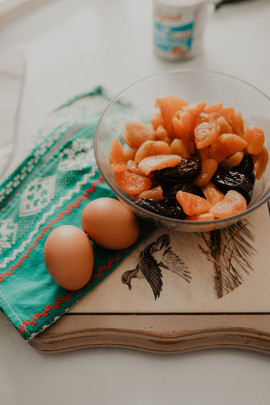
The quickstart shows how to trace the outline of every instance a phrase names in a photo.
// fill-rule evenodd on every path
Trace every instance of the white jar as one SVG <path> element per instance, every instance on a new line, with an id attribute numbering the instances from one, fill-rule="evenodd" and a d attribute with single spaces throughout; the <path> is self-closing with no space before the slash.
<path id="1" fill-rule="evenodd" d="M 163 58 L 171 60 L 180 60 L 195 56 L 201 51 L 203 42 L 203 37 L 205 29 L 207 13 L 208 0 L 153 0 L 153 10 L 154 48 L 157 55 Z"/>

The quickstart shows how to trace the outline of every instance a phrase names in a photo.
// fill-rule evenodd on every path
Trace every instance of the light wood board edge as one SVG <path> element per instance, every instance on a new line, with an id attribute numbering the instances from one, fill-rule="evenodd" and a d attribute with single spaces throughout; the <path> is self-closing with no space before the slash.
<path id="1" fill-rule="evenodd" d="M 114 347 L 129 348 L 160 353 L 178 353 L 209 348 L 226 347 L 239 348 L 264 352 L 270 352 L 270 314 L 157 314 L 84 314 L 67 314 L 46 330 L 35 337 L 28 343 L 34 348 L 45 353 L 55 353 L 93 347 Z"/>

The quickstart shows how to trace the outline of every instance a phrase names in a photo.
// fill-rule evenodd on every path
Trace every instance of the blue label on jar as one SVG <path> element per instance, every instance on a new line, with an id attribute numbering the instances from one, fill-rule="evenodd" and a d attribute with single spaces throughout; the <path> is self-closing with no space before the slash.
<path id="1" fill-rule="evenodd" d="M 154 45 L 158 48 L 164 51 L 170 52 L 174 54 L 181 54 L 186 52 L 191 49 L 192 41 L 192 34 L 194 23 L 192 22 L 185 25 L 179 26 L 170 27 L 163 24 L 157 23 L 159 22 L 154 22 Z"/>

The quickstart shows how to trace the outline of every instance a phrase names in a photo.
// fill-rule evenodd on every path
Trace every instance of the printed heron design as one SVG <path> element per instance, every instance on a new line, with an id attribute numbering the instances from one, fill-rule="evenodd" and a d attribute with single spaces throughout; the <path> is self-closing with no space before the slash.
<path id="1" fill-rule="evenodd" d="M 148 245 L 140 254 L 138 259 L 138 263 L 135 269 L 130 270 L 123 273 L 121 279 L 122 283 L 126 284 L 131 289 L 131 282 L 133 278 L 145 278 L 151 286 L 155 299 L 159 297 L 162 290 L 163 283 L 162 280 L 162 268 L 173 272 L 189 283 L 191 279 L 191 274 L 187 266 L 171 248 L 169 245 L 170 243 L 170 238 L 168 234 L 163 234 L 157 238 L 157 240 Z"/>
<path id="2" fill-rule="evenodd" d="M 227 294 L 231 292 L 243 283 L 246 275 L 253 271 L 252 263 L 252 259 L 256 252 L 254 246 L 254 236 L 250 228 L 250 224 L 247 220 L 243 220 L 226 228 L 203 233 L 199 235 L 204 240 L 204 245 L 199 245 L 200 249 L 206 257 L 208 261 L 212 263 L 214 268 L 214 281 L 215 289 L 218 299 L 222 298 Z"/>

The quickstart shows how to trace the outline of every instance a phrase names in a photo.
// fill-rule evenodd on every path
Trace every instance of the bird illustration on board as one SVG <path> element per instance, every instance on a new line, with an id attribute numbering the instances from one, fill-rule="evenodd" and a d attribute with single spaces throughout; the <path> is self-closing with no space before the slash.
<path id="1" fill-rule="evenodd" d="M 170 238 L 168 234 L 163 234 L 157 238 L 157 240 L 151 243 L 142 250 L 138 258 L 138 262 L 136 268 L 131 270 L 126 271 L 122 274 L 121 281 L 128 286 L 130 290 L 132 289 L 131 282 L 133 278 L 137 278 L 141 279 L 145 278 L 150 285 L 152 289 L 155 299 L 159 297 L 162 290 L 163 283 L 162 280 L 162 268 L 173 272 L 184 279 L 186 282 L 190 283 L 191 277 L 191 273 L 186 265 L 172 249 L 169 245 L 170 243 Z"/>

